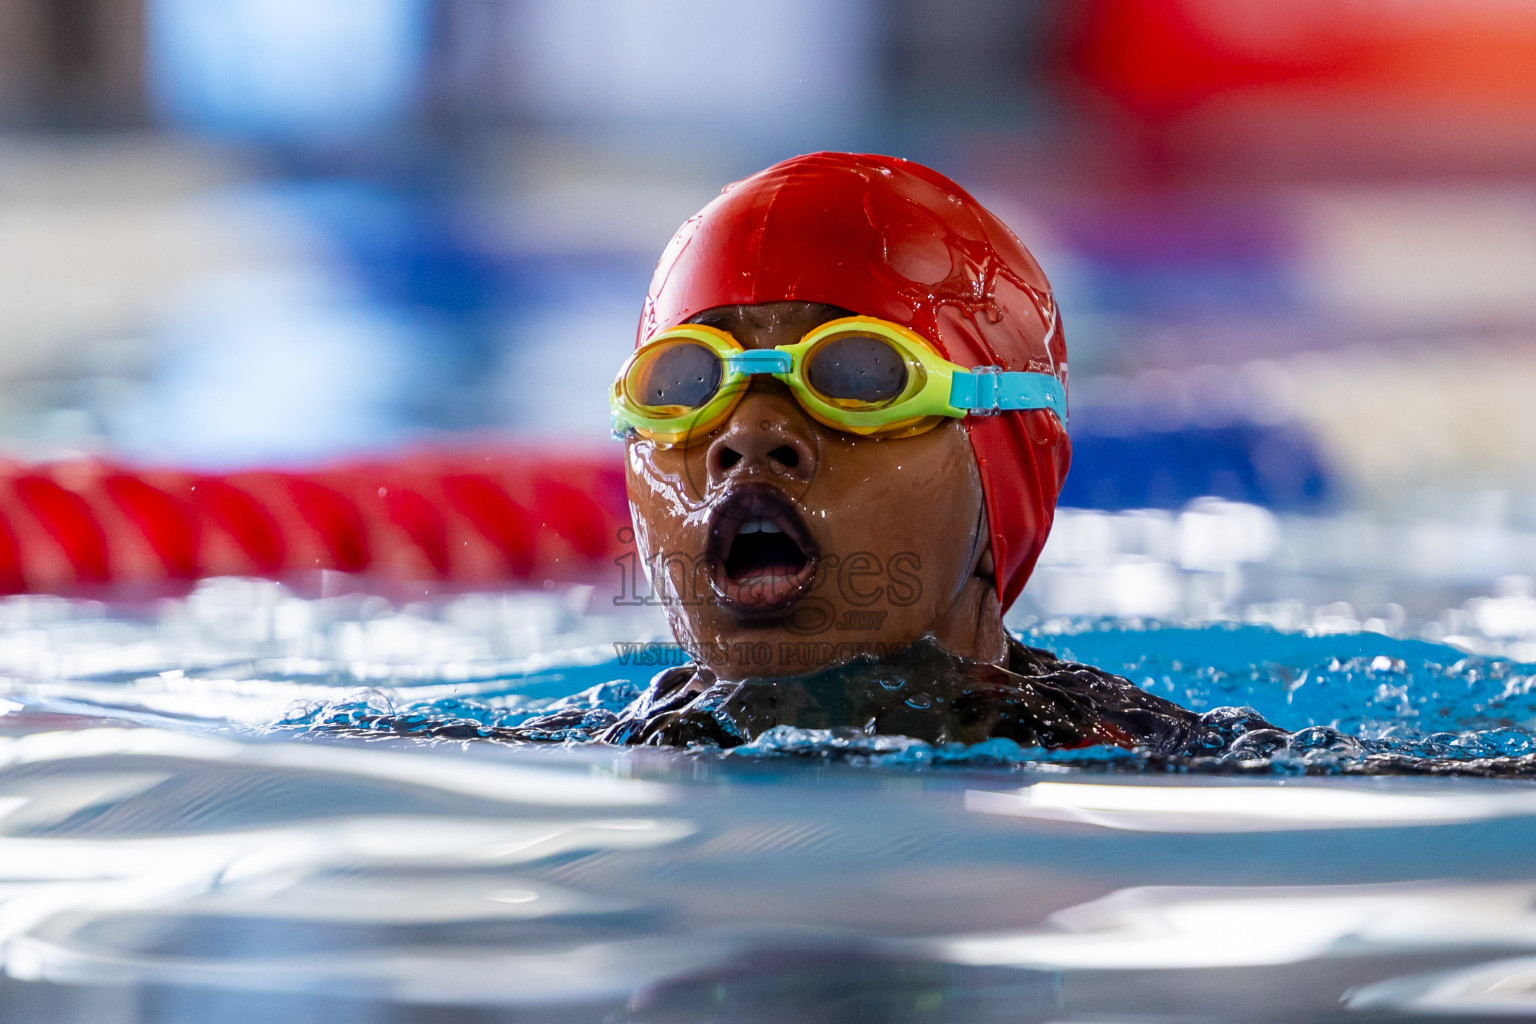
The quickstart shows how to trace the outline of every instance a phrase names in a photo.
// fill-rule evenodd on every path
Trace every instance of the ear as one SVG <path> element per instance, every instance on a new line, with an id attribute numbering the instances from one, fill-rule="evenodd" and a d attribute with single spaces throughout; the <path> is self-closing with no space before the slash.
<path id="1" fill-rule="evenodd" d="M 994 582 L 996 573 L 995 564 L 989 540 L 983 548 L 981 553 L 977 560 L 974 572 L 975 575 L 990 582 Z"/>
<path id="2" fill-rule="evenodd" d="M 975 529 L 976 547 L 973 564 L 972 575 L 995 584 L 996 569 L 990 542 L 991 536 L 985 502 L 983 501 L 978 511 L 978 517 Z"/>

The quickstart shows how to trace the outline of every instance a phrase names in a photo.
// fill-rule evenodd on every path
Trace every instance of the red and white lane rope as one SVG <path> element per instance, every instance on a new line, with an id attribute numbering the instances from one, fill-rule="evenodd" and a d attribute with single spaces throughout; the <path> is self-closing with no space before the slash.
<path id="1" fill-rule="evenodd" d="M 386 460 L 349 463 L 305 472 L 251 471 L 217 474 L 139 467 L 87 459 L 41 464 L 0 462 L 0 593 L 47 593 L 73 595 L 147 595 L 184 590 L 201 577 L 233 575 L 297 580 L 318 570 L 332 570 L 388 583 L 436 582 L 460 589 L 588 578 L 609 566 L 631 537 L 622 468 L 612 457 L 532 457 L 501 451 L 425 451 Z"/>

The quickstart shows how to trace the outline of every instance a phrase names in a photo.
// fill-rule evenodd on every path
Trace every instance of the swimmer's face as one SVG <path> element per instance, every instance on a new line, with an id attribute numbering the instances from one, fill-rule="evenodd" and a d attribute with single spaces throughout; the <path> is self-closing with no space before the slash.
<path id="1" fill-rule="evenodd" d="M 961 422 L 951 419 L 916 437 L 867 439 L 826 427 L 805 414 L 782 382 L 758 375 L 729 419 L 710 432 L 669 448 L 631 434 L 627 447 L 627 481 L 639 550 L 679 643 L 724 679 L 800 674 L 868 650 L 880 653 L 932 633 L 953 648 L 965 648 L 981 617 L 1001 641 L 1000 614 L 992 588 L 982 487 L 975 459 Z M 816 303 L 784 302 L 714 309 L 693 319 L 729 332 L 748 350 L 792 344 L 816 326 L 848 312 Z M 996 652 L 960 650 L 968 656 L 992 657 Z"/>

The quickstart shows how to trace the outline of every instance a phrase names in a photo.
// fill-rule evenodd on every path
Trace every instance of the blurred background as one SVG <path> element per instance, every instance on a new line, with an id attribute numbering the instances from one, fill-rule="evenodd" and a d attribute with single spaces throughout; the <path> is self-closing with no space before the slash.
<path id="1" fill-rule="evenodd" d="M 1536 645 L 1536 107 L 1536 2 L 1480 0 L 730 0 L 0 0 L 0 452 L 21 461 L 97 453 L 135 463 L 217 469 L 307 466 L 470 434 L 513 446 L 606 446 L 605 387 L 630 343 L 652 266 L 673 230 L 728 182 L 799 151 L 852 148 L 911 157 L 956 178 L 1016 229 L 1057 287 L 1071 356 L 1074 459 L 1058 529 L 1018 615 L 1226 616 L 1393 631 L 1421 619 L 1445 636 L 1471 632 Z"/>

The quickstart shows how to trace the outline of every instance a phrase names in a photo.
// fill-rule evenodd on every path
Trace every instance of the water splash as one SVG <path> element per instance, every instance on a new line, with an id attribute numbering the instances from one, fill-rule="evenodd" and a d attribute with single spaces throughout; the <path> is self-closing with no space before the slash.
<path id="1" fill-rule="evenodd" d="M 397 707 L 389 695 L 374 688 L 334 700 L 312 702 L 296 706 L 268 728 L 270 732 L 384 734 L 432 739 L 507 739 L 511 731 L 534 717 L 574 711 L 580 715 L 561 729 L 537 738 L 552 741 L 582 741 L 591 733 L 614 722 L 619 712 L 638 697 L 643 689 L 637 682 L 621 679 L 602 683 L 563 698 L 526 701 L 503 707 L 488 701 L 456 698 L 412 701 Z"/>
<path id="2" fill-rule="evenodd" d="M 1536 776 L 1536 666 L 1464 653 L 1448 645 L 1367 634 L 1314 636 L 1258 626 L 1163 627 L 1088 619 L 1022 635 L 1024 642 L 1125 676 L 1146 690 L 1200 712 L 1205 748 L 1172 755 L 1105 747 L 1053 751 L 996 739 L 973 745 L 934 743 L 900 736 L 871 736 L 856 728 L 808 729 L 780 726 L 729 752 L 694 750 L 692 756 L 833 761 L 893 769 L 960 768 L 1016 770 L 1179 771 L 1252 774 L 1462 774 L 1486 776 Z M 575 711 L 540 739 L 579 743 L 605 728 L 642 691 L 645 676 L 616 662 L 589 667 L 587 676 L 629 674 L 564 697 L 497 706 L 496 698 L 394 702 L 378 689 L 301 707 L 272 726 L 279 731 L 394 734 L 443 739 L 505 739 L 532 717 Z"/>
<path id="3" fill-rule="evenodd" d="M 270 584 L 220 580 L 153 616 L 132 616 L 87 602 L 17 599 L 0 602 L 0 619 L 8 628 L 0 652 L 0 696 L 26 709 L 223 731 L 302 736 L 345 734 L 451 741 L 508 739 L 532 718 L 560 714 L 559 727 L 538 738 L 579 744 L 607 727 L 647 684 L 655 668 L 625 662 L 597 642 L 650 636 L 656 621 L 595 617 L 566 594 L 462 597 L 431 607 L 394 608 L 361 596 L 303 601 Z M 996 741 L 968 747 L 848 734 L 847 730 L 776 730 L 731 757 L 838 760 L 904 769 L 957 766 L 1039 770 L 1272 772 L 1289 774 L 1430 773 L 1536 776 L 1536 665 L 1467 652 L 1441 643 L 1362 632 L 1318 635 L 1254 625 L 1169 625 L 1151 621 L 1081 618 L 1038 623 L 1020 634 L 1025 643 L 1126 677 L 1143 689 L 1196 711 L 1219 742 L 1177 758 L 1091 749 L 1056 753 Z M 1283 730 L 1259 729 L 1255 714 Z"/>
<path id="4" fill-rule="evenodd" d="M 1449 645 L 1365 634 L 1309 636 L 1258 626 L 1191 626 L 1187 628 L 1136 628 L 1096 620 L 1074 623 L 1073 630 L 1024 634 L 1025 642 L 1121 674 L 1147 690 L 1201 713 L 1205 747 L 1172 755 L 1098 747 L 1055 752 L 998 739 L 970 746 L 872 734 L 851 728 L 805 730 L 781 725 L 728 752 L 694 751 L 695 757 L 825 760 L 895 769 L 948 768 L 1115 771 L 1186 771 L 1255 774 L 1421 774 L 1536 775 L 1536 666 L 1464 654 Z M 641 673 L 615 662 L 589 667 L 587 677 L 629 674 L 557 699 L 519 700 L 514 693 L 478 699 L 396 700 L 378 689 L 302 706 L 272 725 L 273 731 L 411 735 L 424 738 L 511 738 L 529 719 L 561 712 L 561 726 L 537 738 L 579 744 L 611 724 L 648 682 Z"/>
<path id="5" fill-rule="evenodd" d="M 1201 712 L 1227 705 L 1245 705 L 1289 732 L 1238 729 L 1216 758 L 1193 758 L 1186 767 L 1229 770 L 1325 773 L 1387 772 L 1523 775 L 1536 773 L 1536 666 L 1490 657 L 1469 655 L 1449 645 L 1366 633 L 1322 635 L 1283 632 L 1268 627 L 1221 625 L 1127 629 L 1124 623 L 1096 620 L 1056 625 L 1051 632 L 1026 633 L 1025 641 L 1126 676 L 1143 688 Z"/>

